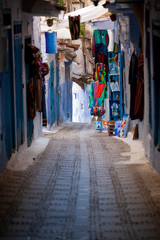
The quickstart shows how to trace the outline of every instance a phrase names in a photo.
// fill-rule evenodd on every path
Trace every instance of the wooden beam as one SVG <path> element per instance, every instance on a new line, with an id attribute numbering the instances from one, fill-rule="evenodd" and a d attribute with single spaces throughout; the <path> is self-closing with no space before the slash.
<path id="1" fill-rule="evenodd" d="M 22 0 L 22 11 L 27 12 L 31 12 L 32 9 L 35 4 L 38 0 L 31 0 L 25 1 L 27 0 Z"/>
<path id="2" fill-rule="evenodd" d="M 28 0 L 30 1 L 23 0 L 22 3 L 22 11 L 25 12 L 26 12 L 34 14 L 50 16 L 53 13 L 51 12 L 55 12 L 57 11 L 59 15 L 59 13 L 58 11 L 64 10 L 65 12 L 66 8 L 66 7 L 62 5 L 55 2 L 52 2 L 48 0 Z"/>

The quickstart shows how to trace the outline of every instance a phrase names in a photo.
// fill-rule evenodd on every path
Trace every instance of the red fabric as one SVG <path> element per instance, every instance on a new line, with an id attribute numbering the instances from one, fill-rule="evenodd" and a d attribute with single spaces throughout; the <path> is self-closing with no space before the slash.
<path id="1" fill-rule="evenodd" d="M 105 84 L 103 83 L 94 83 L 93 98 L 95 99 L 96 98 L 100 98 L 104 90 L 105 86 Z"/>

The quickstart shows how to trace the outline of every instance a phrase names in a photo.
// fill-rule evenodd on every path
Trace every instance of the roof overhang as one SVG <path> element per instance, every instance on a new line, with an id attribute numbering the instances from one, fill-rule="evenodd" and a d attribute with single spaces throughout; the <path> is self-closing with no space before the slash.
<path id="1" fill-rule="evenodd" d="M 28 13 L 29 13 L 36 16 L 58 16 L 61 10 L 65 11 L 66 9 L 66 7 L 53 1 L 47 0 L 27 0 L 29 1 L 23 0 L 22 3 L 22 11 Z"/>
<path id="2" fill-rule="evenodd" d="M 144 0 L 115 0 L 115 3 L 123 3 L 127 4 L 140 3 L 144 3 Z"/>
<path id="3" fill-rule="evenodd" d="M 103 5 L 104 8 L 108 8 L 108 11 L 112 13 L 133 13 L 133 12 L 129 5 L 127 4 L 122 3 L 124 4 L 117 3 L 116 5 L 116 2 L 112 3 L 109 3 L 107 0 L 105 4 L 103 4 Z"/>
<path id="4" fill-rule="evenodd" d="M 104 5 L 103 3 L 103 7 L 106 8 L 108 8 L 108 11 L 112 13 L 123 13 L 121 14 L 133 13 L 132 5 L 133 6 L 135 4 L 140 5 L 138 4 L 143 4 L 144 2 L 144 0 L 109 0 L 111 1 L 107 0 L 106 1 Z"/>

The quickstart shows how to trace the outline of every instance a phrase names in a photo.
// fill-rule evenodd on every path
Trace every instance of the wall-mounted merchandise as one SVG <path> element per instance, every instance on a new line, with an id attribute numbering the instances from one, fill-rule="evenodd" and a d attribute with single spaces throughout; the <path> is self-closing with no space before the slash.
<path id="1" fill-rule="evenodd" d="M 127 137 L 128 131 L 129 119 L 129 115 L 125 114 L 123 117 L 121 124 L 120 137 L 123 138 Z"/>
<path id="2" fill-rule="evenodd" d="M 104 105 L 104 101 L 107 95 L 107 91 L 108 71 L 108 53 L 107 49 L 109 41 L 109 37 L 108 32 L 107 30 L 99 30 L 95 29 L 93 33 L 92 44 L 92 53 L 95 60 L 95 62 L 93 68 L 93 82 L 91 83 L 90 92 L 90 107 L 91 109 L 90 114 L 94 116 L 102 117 L 103 116 L 105 112 Z"/>
<path id="3" fill-rule="evenodd" d="M 118 120 L 120 117 L 120 105 L 119 101 L 115 100 L 111 100 L 110 103 L 110 115 L 111 119 Z"/>
<path id="4" fill-rule="evenodd" d="M 122 89 L 122 85 L 120 83 L 121 78 L 120 76 L 120 72 L 121 60 L 120 62 L 121 57 L 120 53 L 114 52 L 114 51 L 108 53 L 109 59 L 108 58 L 109 63 L 108 80 L 108 89 L 109 107 L 109 121 L 113 120 L 116 121 L 120 119 L 121 119 L 122 111 L 122 100 L 120 96 L 121 96 Z M 119 46 L 117 49 L 118 49 L 119 52 Z"/>

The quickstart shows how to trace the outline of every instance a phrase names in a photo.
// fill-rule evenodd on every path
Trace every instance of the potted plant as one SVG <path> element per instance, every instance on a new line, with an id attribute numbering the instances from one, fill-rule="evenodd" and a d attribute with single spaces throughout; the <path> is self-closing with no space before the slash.
<path id="1" fill-rule="evenodd" d="M 54 20 L 58 20 L 56 18 L 52 17 L 46 17 L 47 24 L 50 28 L 53 24 Z"/>
<path id="2" fill-rule="evenodd" d="M 59 22 L 57 21 L 61 22 L 60 21 L 58 18 L 50 17 L 46 17 L 47 24 L 49 27 L 53 26 L 53 22 L 55 21 Z"/>

